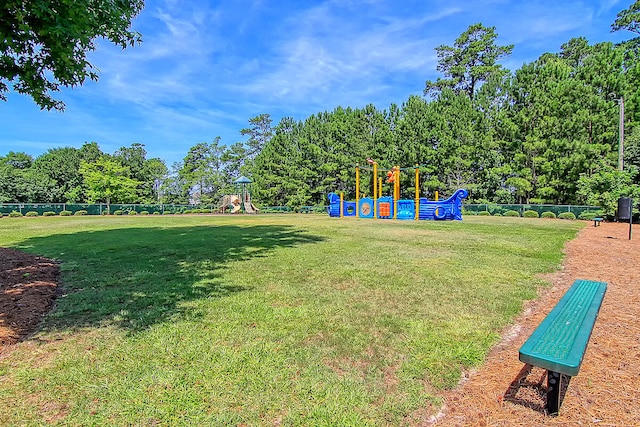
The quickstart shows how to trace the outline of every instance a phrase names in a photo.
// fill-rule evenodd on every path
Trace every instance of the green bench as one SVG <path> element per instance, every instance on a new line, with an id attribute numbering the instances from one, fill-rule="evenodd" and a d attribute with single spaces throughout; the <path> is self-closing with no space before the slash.
<path id="1" fill-rule="evenodd" d="M 537 366 L 547 370 L 547 399 L 546 406 L 549 414 L 557 414 L 561 403 L 561 392 L 563 377 L 568 376 L 567 385 L 571 377 L 578 374 L 592 330 L 606 291 L 607 283 L 577 279 L 571 287 L 553 309 L 540 324 L 519 350 L 519 360 L 530 365 Z"/>

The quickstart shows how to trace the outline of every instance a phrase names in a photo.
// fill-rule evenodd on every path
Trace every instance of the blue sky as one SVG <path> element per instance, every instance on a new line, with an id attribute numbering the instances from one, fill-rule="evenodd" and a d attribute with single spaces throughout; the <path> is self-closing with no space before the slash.
<path id="1" fill-rule="evenodd" d="M 56 95 L 67 104 L 66 112 L 41 111 L 29 97 L 10 93 L 7 102 L 0 102 L 0 157 L 11 151 L 24 151 L 35 157 L 54 147 L 79 147 L 86 141 L 96 141 L 104 152 L 110 153 L 133 143 L 144 143 L 149 157 L 161 157 L 169 165 L 182 160 L 189 148 L 200 142 L 211 142 L 218 135 L 226 145 L 247 139 L 240 134 L 250 118 L 265 113 L 272 115 L 274 127 L 285 115 L 300 121 L 314 113 L 333 110 L 337 106 L 361 107 L 371 103 L 384 110 L 392 103 L 401 104 L 412 94 L 421 94 L 426 80 L 438 78 L 435 46 L 452 43 L 473 22 L 496 27 L 499 45 L 514 44 L 513 54 L 501 63 L 512 71 L 548 52 L 557 52 L 562 44 L 572 38 L 584 36 L 592 43 L 630 39 L 632 32 L 610 33 L 610 25 L 619 11 L 628 7 L 632 0 L 420 0 L 341 0 L 311 1 L 223 0 L 217 1 L 147 0 L 145 9 L 134 22 L 133 28 L 143 34 L 143 44 L 123 51 L 102 40 L 89 60 L 100 69 L 100 80 L 72 89 L 65 89 Z"/>

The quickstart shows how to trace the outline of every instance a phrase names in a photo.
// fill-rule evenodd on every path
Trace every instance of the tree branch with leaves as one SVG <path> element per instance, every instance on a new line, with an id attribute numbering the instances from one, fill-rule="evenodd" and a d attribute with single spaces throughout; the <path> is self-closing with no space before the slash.
<path id="1" fill-rule="evenodd" d="M 15 92 L 31 96 L 40 108 L 49 110 L 54 109 L 63 110 L 65 106 L 63 102 L 53 98 L 52 93 L 60 90 L 60 86 L 71 87 L 83 84 L 87 78 L 98 81 L 98 69 L 87 60 L 87 53 L 96 49 L 95 38 L 105 38 L 123 49 L 141 42 L 141 35 L 130 29 L 133 18 L 144 8 L 144 0 L 33 0 L 26 2 L 22 0 L 4 0 L 0 13 L 0 99 L 6 101 L 6 93 L 12 88 Z"/>

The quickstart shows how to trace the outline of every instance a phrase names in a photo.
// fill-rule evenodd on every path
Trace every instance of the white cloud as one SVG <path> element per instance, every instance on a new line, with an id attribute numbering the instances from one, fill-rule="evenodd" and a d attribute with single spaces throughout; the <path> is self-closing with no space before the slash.
<path id="1" fill-rule="evenodd" d="M 344 16 L 342 9 L 338 10 L 330 3 L 303 12 L 290 18 L 282 30 L 281 43 L 274 53 L 272 60 L 263 64 L 265 71 L 259 78 L 246 85 L 244 89 L 255 95 L 296 103 L 313 101 L 319 104 L 352 99 L 361 104 L 372 97 L 389 89 L 388 85 L 384 83 L 391 75 L 403 76 L 409 74 L 425 76 L 430 69 L 435 69 L 434 40 L 428 36 L 430 24 L 460 12 L 460 8 L 443 8 L 418 17 L 392 16 L 377 18 L 368 15 L 356 17 Z M 419 87 L 426 78 L 420 77 L 417 81 Z M 350 7 L 358 2 L 349 2 Z M 345 4 L 339 3 L 343 9 Z"/>
<path id="2" fill-rule="evenodd" d="M 222 45 L 216 41 L 216 35 L 206 30 L 219 18 L 215 10 L 210 11 L 202 9 L 184 10 L 167 1 L 164 6 L 145 12 L 145 25 L 152 29 L 143 35 L 143 43 L 123 52 L 107 43 L 101 45 L 95 62 L 101 70 L 100 94 L 106 94 L 111 101 L 130 103 L 146 107 L 177 100 L 194 100 L 201 96 L 202 88 L 198 83 L 207 69 L 211 69 L 209 59 Z"/>

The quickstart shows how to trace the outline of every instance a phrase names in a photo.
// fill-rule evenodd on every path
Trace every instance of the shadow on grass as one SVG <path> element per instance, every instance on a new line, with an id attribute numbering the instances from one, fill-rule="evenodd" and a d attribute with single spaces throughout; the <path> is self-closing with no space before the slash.
<path id="1" fill-rule="evenodd" d="M 259 257 L 267 257 L 278 248 L 287 248 L 319 242 L 323 239 L 288 226 L 261 225 L 249 227 L 225 225 L 169 228 L 133 228 L 73 233 L 28 239 L 20 244 L 20 248 L 61 261 L 64 281 L 62 294 L 58 300 L 57 307 L 43 327 L 47 330 L 54 330 L 98 325 L 104 322 L 114 324 L 134 332 L 171 319 L 196 317 L 200 315 L 195 308 L 185 307 L 186 302 L 207 298 L 219 298 L 227 295 L 252 289 L 250 283 L 234 283 L 232 274 L 227 271 L 229 263 Z"/>

